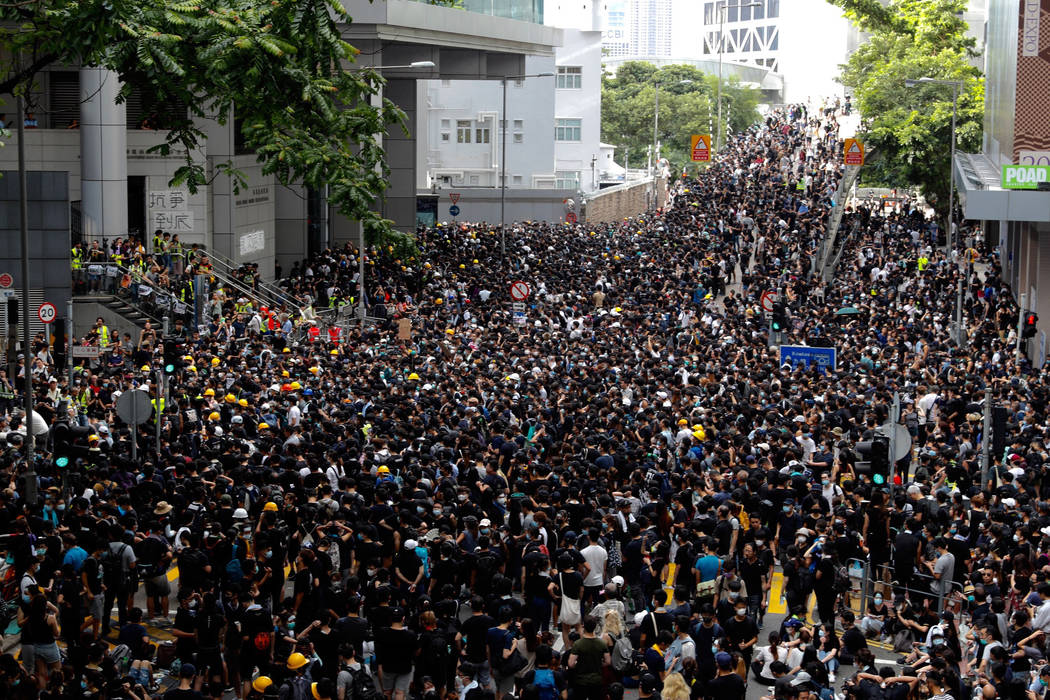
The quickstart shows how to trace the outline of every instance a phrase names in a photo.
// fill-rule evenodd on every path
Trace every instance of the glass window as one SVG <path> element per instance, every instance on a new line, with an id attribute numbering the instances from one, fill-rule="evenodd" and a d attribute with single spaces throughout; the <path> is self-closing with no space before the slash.
<path id="1" fill-rule="evenodd" d="M 752 15 L 753 19 L 764 19 L 765 15 L 765 5 L 760 5 L 749 9 L 754 13 Z"/>
<path id="2" fill-rule="evenodd" d="M 582 67 L 578 66 L 559 66 L 557 72 L 557 80 L 556 87 L 559 89 L 581 89 L 582 85 Z"/>
<path id="3" fill-rule="evenodd" d="M 727 15 L 726 22 L 734 22 L 738 21 L 740 7 L 737 5 L 729 5 L 727 8 Z"/>
<path id="4" fill-rule="evenodd" d="M 450 129 L 451 125 L 451 120 L 449 119 L 442 119 L 441 122 L 441 128 L 444 129 Z"/>
<path id="5" fill-rule="evenodd" d="M 582 119 L 556 119 L 556 131 L 555 136 L 557 141 L 581 141 Z"/>
<path id="6" fill-rule="evenodd" d="M 523 143 L 523 134 L 521 133 L 514 133 L 513 136 L 513 141 L 515 144 L 519 144 Z"/>
<path id="7" fill-rule="evenodd" d="M 476 137 L 475 142 L 481 144 L 486 144 L 490 143 L 490 128 L 486 126 L 484 127 L 477 127 L 475 135 Z"/>
<path id="8" fill-rule="evenodd" d="M 441 133 L 441 141 L 444 142 L 449 142 L 450 140 L 450 133 L 446 132 L 442 132 L 444 133 Z"/>
<path id="9" fill-rule="evenodd" d="M 512 121 L 513 127 L 516 130 L 522 130 L 523 128 L 523 120 L 521 119 L 515 119 Z"/>
<path id="10" fill-rule="evenodd" d="M 579 187 L 580 171 L 556 171 L 555 176 L 555 187 L 558 189 L 576 189 Z"/>
<path id="11" fill-rule="evenodd" d="M 740 21 L 749 21 L 751 18 L 751 12 L 752 8 L 743 4 L 740 8 Z"/>
<path id="12" fill-rule="evenodd" d="M 778 44 L 779 34 L 774 30 L 772 38 L 770 41 L 769 49 L 772 51 L 778 51 Z"/>
<path id="13" fill-rule="evenodd" d="M 475 185 L 479 184 L 479 176 L 475 175 L 471 175 L 469 178 L 469 182 L 471 185 Z"/>
<path id="14" fill-rule="evenodd" d="M 766 17 L 771 19 L 779 17 L 779 8 L 780 0 L 768 0 L 767 7 L 767 12 Z"/>
<path id="15" fill-rule="evenodd" d="M 523 181 L 523 179 L 521 175 L 514 175 L 512 178 L 512 183 L 515 185 L 521 185 Z"/>
<path id="16" fill-rule="evenodd" d="M 468 120 L 457 120 L 457 143 L 471 143 L 471 131 L 472 123 Z"/>
<path id="17" fill-rule="evenodd" d="M 715 2 L 706 2 L 704 5 L 704 24 L 709 25 L 716 24 L 717 22 L 715 6 Z"/>

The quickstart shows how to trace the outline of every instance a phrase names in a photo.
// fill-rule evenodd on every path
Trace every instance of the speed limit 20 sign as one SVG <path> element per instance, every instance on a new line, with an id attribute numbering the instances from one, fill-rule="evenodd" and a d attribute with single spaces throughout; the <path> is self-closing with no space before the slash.
<path id="1" fill-rule="evenodd" d="M 57 315 L 56 307 L 51 302 L 45 302 L 40 305 L 37 313 L 40 321 L 45 324 L 48 324 L 54 321 Z"/>

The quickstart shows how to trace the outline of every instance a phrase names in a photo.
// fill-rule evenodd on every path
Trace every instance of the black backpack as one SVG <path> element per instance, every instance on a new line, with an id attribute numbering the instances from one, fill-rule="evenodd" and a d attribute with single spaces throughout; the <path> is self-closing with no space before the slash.
<path id="1" fill-rule="evenodd" d="M 112 546 L 108 546 L 102 557 L 103 577 L 103 581 L 107 587 L 112 590 L 123 590 L 126 586 L 128 576 L 123 565 L 123 555 L 130 545 L 123 544 L 114 552 Z"/>
<path id="2" fill-rule="evenodd" d="M 343 667 L 352 675 L 352 700 L 380 700 L 384 696 L 377 690 L 375 681 L 362 665 L 358 670 L 354 670 L 348 667 Z"/>

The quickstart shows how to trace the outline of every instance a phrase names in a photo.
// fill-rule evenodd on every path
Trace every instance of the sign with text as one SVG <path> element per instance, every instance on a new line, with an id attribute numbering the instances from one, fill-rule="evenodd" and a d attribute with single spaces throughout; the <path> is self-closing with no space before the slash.
<path id="1" fill-rule="evenodd" d="M 844 164 L 849 165 L 860 166 L 864 165 L 864 161 L 865 157 L 863 144 L 855 138 L 846 138 L 844 141 Z"/>
<path id="2" fill-rule="evenodd" d="M 1004 189 L 1037 189 L 1040 183 L 1048 182 L 1050 178 L 1050 166 L 1040 165 L 1003 165 L 1001 184 Z"/>
<path id="3" fill-rule="evenodd" d="M 691 155 L 692 162 L 705 162 L 710 161 L 710 151 L 711 137 L 707 134 L 695 134 L 691 136 L 691 143 L 690 147 Z"/>
<path id="4" fill-rule="evenodd" d="M 780 350 L 780 365 L 789 364 L 794 368 L 801 366 L 808 368 L 814 365 L 824 372 L 837 369 L 837 348 L 781 345 Z"/>
<path id="5" fill-rule="evenodd" d="M 147 205 L 151 230 L 161 230 L 175 233 L 182 232 L 192 232 L 194 228 L 194 216 L 189 207 L 189 190 L 177 189 L 167 190 L 152 190 L 148 192 Z"/>

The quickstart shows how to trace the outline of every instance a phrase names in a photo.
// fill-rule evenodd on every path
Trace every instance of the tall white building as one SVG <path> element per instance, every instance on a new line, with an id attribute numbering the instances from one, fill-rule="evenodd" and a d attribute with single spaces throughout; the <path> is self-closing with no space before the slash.
<path id="1" fill-rule="evenodd" d="M 562 46 L 556 48 L 554 58 L 527 56 L 525 74 L 554 73 L 552 77 L 531 77 L 507 82 L 506 187 L 513 188 L 595 190 L 601 178 L 601 70 L 602 50 L 601 15 L 604 4 L 585 0 L 562 0 L 545 6 L 545 24 L 564 28 Z M 501 117 L 503 89 L 500 81 L 420 80 L 419 93 L 420 108 L 417 188 L 421 190 L 472 187 L 498 188 L 501 168 Z"/>
<path id="2" fill-rule="evenodd" d="M 668 57 L 672 55 L 672 37 L 675 20 L 675 4 L 681 0 L 598 0 L 599 9 L 602 15 L 603 49 L 608 58 L 622 58 L 638 56 Z"/>

